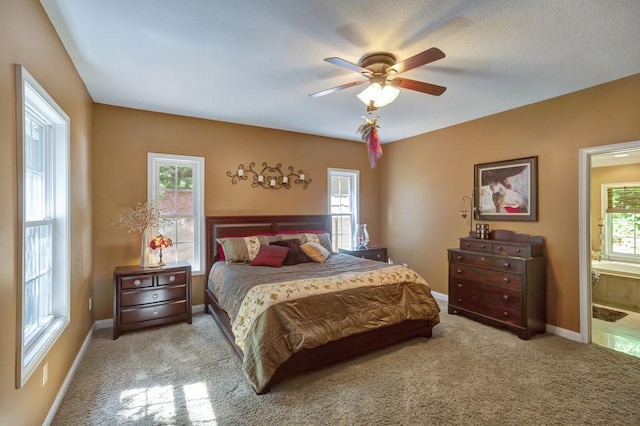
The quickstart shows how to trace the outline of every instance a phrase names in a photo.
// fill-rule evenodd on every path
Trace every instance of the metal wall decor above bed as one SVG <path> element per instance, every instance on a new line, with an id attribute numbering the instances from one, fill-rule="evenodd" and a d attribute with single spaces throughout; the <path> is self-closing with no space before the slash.
<path id="1" fill-rule="evenodd" d="M 281 162 L 272 167 L 263 161 L 261 170 L 255 169 L 254 171 L 255 162 L 250 162 L 248 169 L 241 163 L 235 171 L 226 171 L 227 176 L 231 178 L 231 182 L 235 185 L 239 181 L 251 179 L 251 187 L 260 187 L 266 189 L 279 189 L 283 188 L 290 189 L 294 185 L 300 185 L 304 190 L 312 181 L 300 168 L 295 174 L 293 166 L 288 166 L 288 173 L 283 171 Z"/>

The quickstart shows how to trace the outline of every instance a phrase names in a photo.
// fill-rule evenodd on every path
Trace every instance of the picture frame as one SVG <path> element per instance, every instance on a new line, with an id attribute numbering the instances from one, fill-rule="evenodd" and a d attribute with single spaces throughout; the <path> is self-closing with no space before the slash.
<path id="1" fill-rule="evenodd" d="M 529 221 L 538 221 L 538 215 L 537 172 L 538 156 L 495 162 L 478 164 L 474 165 L 474 183 L 475 215 L 478 220 Z"/>

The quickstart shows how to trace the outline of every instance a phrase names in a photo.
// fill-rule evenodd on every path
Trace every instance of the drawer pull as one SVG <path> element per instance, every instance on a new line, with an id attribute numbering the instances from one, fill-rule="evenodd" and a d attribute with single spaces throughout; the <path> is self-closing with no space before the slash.
<path id="1" fill-rule="evenodd" d="M 520 247 L 519 249 L 518 247 L 516 250 L 517 253 L 520 253 L 521 251 Z"/>
<path id="2" fill-rule="evenodd" d="M 156 309 L 156 311 L 153 311 L 152 315 L 155 317 L 156 315 L 157 317 L 159 313 Z"/>
<path id="3" fill-rule="evenodd" d="M 504 277 L 506 278 L 503 278 L 503 282 L 508 283 L 510 282 L 508 281 L 510 281 L 508 277 Z"/>
<path id="4" fill-rule="evenodd" d="M 169 277 L 169 281 L 172 282 L 174 282 L 176 278 L 174 277 L 176 276 L 172 275 Z"/>
<path id="5" fill-rule="evenodd" d="M 157 299 L 158 298 L 158 294 L 156 293 L 154 293 L 152 297 L 153 299 Z"/>
<path id="6" fill-rule="evenodd" d="M 507 301 L 505 300 L 509 300 L 509 296 L 506 294 L 505 294 L 502 296 L 503 300 Z"/>
<path id="7" fill-rule="evenodd" d="M 380 259 L 381 257 L 381 255 L 379 254 L 377 254 L 377 258 Z"/>
<path id="8" fill-rule="evenodd" d="M 509 317 L 509 313 L 507 312 L 503 312 L 503 314 L 505 318 Z"/>
<path id="9" fill-rule="evenodd" d="M 487 245 L 483 244 L 482 243 L 481 248 L 485 249 L 483 248 L 486 248 L 486 246 Z"/>
<path id="10" fill-rule="evenodd" d="M 472 245 L 470 243 L 466 243 L 465 245 L 466 247 L 470 247 Z"/>
<path id="11" fill-rule="evenodd" d="M 462 270 L 458 269 L 456 271 L 457 274 L 461 274 L 464 272 Z"/>
<path id="12" fill-rule="evenodd" d="M 503 249 L 501 248 L 503 247 L 499 246 L 498 245 L 497 250 L 501 251 Z"/>
<path id="13" fill-rule="evenodd" d="M 506 261 L 503 265 L 504 267 L 509 268 L 510 266 L 511 265 L 507 262 Z"/>
<path id="14" fill-rule="evenodd" d="M 142 282 L 141 281 L 140 279 L 135 279 L 137 280 L 134 280 L 133 284 L 136 286 L 140 286 Z"/>
<path id="15" fill-rule="evenodd" d="M 457 286 L 458 288 L 462 288 L 462 284 L 460 283 L 458 283 Z"/>
<path id="16" fill-rule="evenodd" d="M 458 298 L 457 301 L 457 302 L 461 303 L 462 302 L 462 298 Z"/>
<path id="17" fill-rule="evenodd" d="M 456 255 L 457 260 L 462 260 L 462 256 L 458 255 L 457 257 Z"/>

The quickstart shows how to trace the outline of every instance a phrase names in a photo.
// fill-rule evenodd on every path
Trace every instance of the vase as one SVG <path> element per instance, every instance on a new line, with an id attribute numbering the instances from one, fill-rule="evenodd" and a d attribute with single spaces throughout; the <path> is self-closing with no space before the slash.
<path id="1" fill-rule="evenodd" d="M 355 231 L 353 237 L 353 243 L 355 248 L 358 249 L 367 248 L 367 244 L 369 243 L 369 236 L 366 224 L 356 224 Z"/>
<path id="2" fill-rule="evenodd" d="M 150 266 L 150 262 L 149 258 L 150 258 L 151 249 L 149 245 L 148 228 L 145 228 L 141 234 L 141 254 L 140 265 L 143 269 Z"/>

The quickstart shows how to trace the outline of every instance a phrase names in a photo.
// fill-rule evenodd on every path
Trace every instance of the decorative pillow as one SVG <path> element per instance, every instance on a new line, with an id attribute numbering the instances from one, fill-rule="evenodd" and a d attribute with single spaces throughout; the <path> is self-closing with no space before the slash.
<path id="1" fill-rule="evenodd" d="M 311 262 L 311 259 L 300 249 L 301 243 L 299 239 L 288 239 L 286 240 L 271 242 L 270 245 L 274 245 L 279 246 L 286 247 L 290 249 L 283 263 L 283 266 L 289 266 L 301 263 L 306 263 Z"/>
<path id="2" fill-rule="evenodd" d="M 274 267 L 278 268 L 282 266 L 285 259 L 290 250 L 288 247 L 284 247 L 275 245 L 261 245 L 257 255 L 250 263 L 251 266 L 267 266 Z"/>
<path id="3" fill-rule="evenodd" d="M 276 240 L 280 237 L 274 236 L 248 236 L 246 237 L 240 237 L 218 238 L 217 241 L 220 245 L 224 253 L 224 258 L 227 263 L 247 263 L 252 261 L 257 255 L 261 245 L 267 245 L 271 242 Z"/>
<path id="4" fill-rule="evenodd" d="M 327 250 L 320 244 L 316 242 L 308 242 L 301 245 L 300 248 L 311 260 L 317 263 L 324 263 L 332 254 Z"/>
<path id="5" fill-rule="evenodd" d="M 300 239 L 302 244 L 309 242 L 317 242 L 320 244 L 331 253 L 335 253 L 333 251 L 330 237 L 328 232 L 322 231 L 301 231 L 297 233 L 286 231 L 286 232 L 278 234 L 282 240 L 293 239 Z"/>

